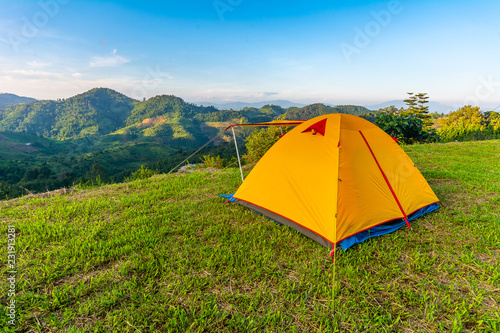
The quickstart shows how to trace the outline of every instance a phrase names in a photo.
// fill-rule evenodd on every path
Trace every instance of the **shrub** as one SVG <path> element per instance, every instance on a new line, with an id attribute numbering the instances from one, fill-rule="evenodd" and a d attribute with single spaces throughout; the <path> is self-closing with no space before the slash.
<path id="1" fill-rule="evenodd" d="M 83 182 L 88 182 L 91 184 L 97 185 L 99 186 L 103 184 L 108 183 L 110 179 L 105 167 L 98 163 L 94 163 L 89 170 L 85 174 Z"/>
<path id="2" fill-rule="evenodd" d="M 224 166 L 224 160 L 218 155 L 214 157 L 215 156 L 208 155 L 204 155 L 201 159 L 204 166 L 208 168 L 210 167 L 222 169 Z"/>
<path id="3" fill-rule="evenodd" d="M 282 134 L 280 127 L 272 126 L 267 128 L 255 130 L 250 136 L 245 139 L 247 152 L 242 158 L 248 163 L 258 162 L 263 155 L 277 142 Z M 283 127 L 283 133 L 286 133 L 289 129 L 289 127 Z"/>
<path id="4" fill-rule="evenodd" d="M 453 112 L 450 112 L 447 117 L 441 118 L 438 121 L 440 126 L 438 132 L 443 141 L 453 141 L 480 140 L 498 138 L 500 137 L 500 123 L 498 120 L 498 115 L 495 111 L 490 111 L 486 113 L 482 113 L 479 107 L 474 107 L 470 105 L 466 105 Z"/>
<path id="5" fill-rule="evenodd" d="M 375 115 L 375 124 L 387 133 L 401 142 L 406 144 L 410 144 L 418 142 L 433 142 L 438 140 L 438 136 L 432 131 L 426 131 L 423 125 L 423 121 L 415 114 L 404 115 L 397 112 L 380 112 Z"/>
<path id="6" fill-rule="evenodd" d="M 127 182 L 130 181 L 149 178 L 154 175 L 158 173 L 154 171 L 149 169 L 143 165 L 141 165 L 140 169 L 138 169 L 132 173 L 132 175 L 128 178 L 126 180 Z"/>

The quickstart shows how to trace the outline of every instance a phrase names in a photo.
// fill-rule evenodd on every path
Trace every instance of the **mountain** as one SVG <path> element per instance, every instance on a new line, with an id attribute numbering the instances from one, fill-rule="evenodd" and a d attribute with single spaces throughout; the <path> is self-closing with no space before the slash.
<path id="1" fill-rule="evenodd" d="M 226 122 L 239 122 L 246 123 L 270 121 L 286 113 L 289 119 L 307 119 L 324 114 L 341 112 L 359 115 L 370 111 L 364 107 L 351 105 L 339 106 L 327 106 L 323 104 L 314 104 L 306 106 L 293 106 L 285 108 L 276 104 L 262 104 L 271 102 L 249 103 L 260 107 L 249 106 L 235 110 L 219 110 L 212 106 L 205 107 L 186 102 L 181 98 L 171 95 L 159 95 L 142 102 L 137 101 L 111 89 L 103 88 L 95 88 L 81 94 L 65 99 L 55 101 L 45 100 L 7 106 L 0 110 L 0 131 L 26 133 L 61 140 L 91 138 L 103 148 L 119 145 L 128 142 L 159 142 L 178 148 L 190 148 L 201 144 L 217 133 L 218 129 L 223 128 Z M 286 101 L 271 101 L 276 103 L 301 105 Z"/>
<path id="2" fill-rule="evenodd" d="M 139 102 L 113 90 L 105 88 L 96 88 L 70 98 L 56 101 L 46 100 L 8 106 L 0 110 L 0 131 L 28 133 L 61 140 L 85 138 L 90 137 L 101 137 L 112 133 L 120 129 L 131 127 L 148 130 L 147 136 L 151 137 L 162 135 L 166 132 L 175 137 L 182 137 L 183 129 L 178 127 L 190 127 L 195 116 L 219 111 L 212 107 L 202 107 L 187 103 L 178 97 L 167 95 L 156 96 L 143 102 Z M 161 131 L 157 125 L 163 125 L 165 131 Z M 156 132 L 152 133 L 151 127 L 155 127 Z M 198 138 L 203 141 L 205 136 Z M 193 130 L 199 133 L 199 128 Z"/>
<path id="3" fill-rule="evenodd" d="M 430 102 L 426 104 L 429 106 L 429 112 L 431 113 L 435 112 L 440 113 L 445 113 L 445 114 L 451 111 L 453 111 L 457 109 L 457 107 L 452 106 L 443 104 L 436 102 L 430 101 Z M 408 106 L 401 100 L 393 100 L 374 105 L 366 105 L 366 109 L 367 108 L 371 110 L 377 110 L 379 109 L 388 107 L 393 105 L 394 106 L 398 109 L 402 107 L 405 108 Z"/>
<path id="4" fill-rule="evenodd" d="M 8 106 L 0 110 L 0 131 L 23 132 L 58 139 L 64 139 L 81 138 L 90 136 L 107 134 L 125 125 L 125 121 L 134 107 L 136 102 L 132 99 L 111 89 L 101 88 L 96 88 L 70 98 L 56 101 L 46 100 Z"/>
<path id="5" fill-rule="evenodd" d="M 320 103 L 316 103 L 300 108 L 296 108 L 292 107 L 287 109 L 287 114 L 286 119 L 293 120 L 306 120 L 322 115 L 333 113 L 344 113 L 351 114 L 359 116 L 366 113 L 370 111 L 366 108 L 361 106 L 349 105 L 328 106 Z"/>
<path id="6" fill-rule="evenodd" d="M 195 119 L 206 122 L 226 122 L 253 123 L 270 121 L 283 114 L 288 110 L 276 105 L 265 105 L 260 108 L 248 107 L 238 110 L 218 110 L 214 112 L 206 114 L 199 114 L 194 117 Z"/>
<path id="7" fill-rule="evenodd" d="M 232 109 L 235 110 L 239 110 L 245 108 L 260 108 L 266 105 L 275 105 L 279 106 L 283 108 L 296 107 L 303 107 L 307 105 L 305 104 L 297 103 L 286 100 L 270 100 L 272 101 L 249 102 L 226 102 L 222 101 L 206 102 L 196 102 L 197 105 L 206 106 L 213 106 L 220 110 L 228 110 Z"/>
<path id="8" fill-rule="evenodd" d="M 22 103 L 26 103 L 34 101 L 36 101 L 36 99 L 32 98 L 19 96 L 14 94 L 6 93 L 0 93 L 0 108 L 9 105 Z"/>
<path id="9" fill-rule="evenodd" d="M 139 103 L 136 106 L 131 112 L 126 121 L 126 125 L 130 125 L 141 122 L 146 119 L 161 116 L 172 118 L 192 118 L 198 114 L 202 114 L 219 111 L 216 108 L 199 106 L 186 102 L 180 98 L 172 95 L 159 95 Z"/>

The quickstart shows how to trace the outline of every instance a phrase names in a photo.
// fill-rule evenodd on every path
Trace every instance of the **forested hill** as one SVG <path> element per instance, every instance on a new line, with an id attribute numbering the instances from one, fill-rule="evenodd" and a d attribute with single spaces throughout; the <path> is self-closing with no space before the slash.
<path id="1" fill-rule="evenodd" d="M 287 109 L 286 115 L 286 119 L 293 120 L 306 120 L 322 115 L 334 113 L 345 113 L 359 116 L 364 114 L 370 112 L 370 110 L 362 106 L 350 105 L 341 105 L 333 107 L 329 106 L 319 103 L 315 104 L 312 104 L 301 108 L 293 107 Z"/>
<path id="2" fill-rule="evenodd" d="M 180 98 L 172 95 L 160 95 L 137 104 L 135 108 L 131 112 L 126 121 L 127 126 L 139 123 L 146 119 L 161 116 L 168 118 L 192 118 L 198 114 L 203 114 L 217 112 L 218 110 L 213 107 L 208 107 L 198 106 L 186 102 Z"/>
<path id="3" fill-rule="evenodd" d="M 178 97 L 170 95 L 160 95 L 141 102 L 135 100 L 113 90 L 105 88 L 96 88 L 70 98 L 54 101 L 50 100 L 36 101 L 20 104 L 10 105 L 0 110 L 0 131 L 24 133 L 62 140 L 84 138 L 99 138 L 114 132 L 133 133 L 138 132 L 133 126 L 144 129 L 145 123 L 150 124 L 164 123 L 163 127 L 155 130 L 149 129 L 146 135 L 150 137 L 159 135 L 169 143 L 167 136 L 179 137 L 179 132 L 185 137 L 200 138 L 194 141 L 185 141 L 189 147 L 206 137 L 200 133 L 205 122 L 227 122 L 236 121 L 245 123 L 254 122 L 270 121 L 285 114 L 287 119 L 297 119 L 306 120 L 321 115 L 331 113 L 346 113 L 360 115 L 370 111 L 364 107 L 349 105 L 332 107 L 321 104 L 314 104 L 300 108 L 296 107 L 284 108 L 274 105 L 266 105 L 260 108 L 247 107 L 240 110 L 219 110 L 213 107 L 204 107 L 189 103 Z M 172 129 L 173 126 L 181 130 Z"/>
<path id="4" fill-rule="evenodd" d="M 91 136 L 107 134 L 125 125 L 125 121 L 135 106 L 134 100 L 111 89 L 97 88 L 67 99 L 54 101 L 50 100 L 37 101 L 9 106 L 0 110 L 0 131 L 20 132 L 58 139 L 81 138 Z"/>
<path id="5" fill-rule="evenodd" d="M 14 104 L 32 102 L 37 100 L 33 98 L 19 96 L 14 94 L 6 93 L 0 93 L 0 108 L 5 107 L 5 106 Z"/>
<path id="6" fill-rule="evenodd" d="M 260 108 L 247 107 L 240 110 L 224 110 L 203 114 L 198 114 L 193 118 L 208 122 L 220 122 L 238 119 L 242 123 L 263 122 L 272 120 L 278 117 L 283 117 L 289 120 L 307 120 L 322 115 L 334 113 L 343 113 L 361 116 L 370 112 L 370 110 L 362 106 L 350 105 L 329 106 L 319 103 L 299 108 L 297 107 L 290 107 L 285 109 L 276 105 L 266 105 Z"/>

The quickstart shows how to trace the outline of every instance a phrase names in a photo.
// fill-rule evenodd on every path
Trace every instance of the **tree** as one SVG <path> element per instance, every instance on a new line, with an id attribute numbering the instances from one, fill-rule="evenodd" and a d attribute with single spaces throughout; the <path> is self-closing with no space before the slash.
<path id="1" fill-rule="evenodd" d="M 469 140 L 480 140 L 496 138 L 500 137 L 500 125 L 497 120 L 498 114 L 489 112 L 483 114 L 477 106 L 466 105 L 455 111 L 449 113 L 447 117 L 440 118 L 438 122 L 440 126 L 438 132 L 441 138 L 445 141 L 451 141 L 456 140 L 460 141 Z"/>
<path id="2" fill-rule="evenodd" d="M 449 113 L 447 117 L 441 118 L 437 121 L 443 126 L 458 126 L 462 125 L 475 127 L 480 126 L 483 120 L 483 115 L 481 114 L 480 107 L 468 105 L 462 107 L 455 111 Z"/>
<path id="3" fill-rule="evenodd" d="M 429 128 L 433 123 L 429 114 L 429 106 L 425 105 L 425 104 L 429 102 L 428 100 L 429 98 L 426 93 L 419 93 L 415 95 L 417 98 L 417 104 L 416 111 L 417 117 L 423 121 L 423 125 L 427 128 Z"/>
<path id="4" fill-rule="evenodd" d="M 108 183 L 110 179 L 108 174 L 105 169 L 102 165 L 98 163 L 94 163 L 90 169 L 86 172 L 85 177 L 85 181 L 89 181 L 93 184 L 101 185 L 99 184 L 101 183 Z"/>
<path id="5" fill-rule="evenodd" d="M 414 94 L 414 93 L 407 92 L 407 93 L 409 96 L 408 98 L 403 101 L 408 105 L 408 109 L 405 112 L 409 114 L 414 114 L 416 109 L 417 103 L 417 98 Z"/>
<path id="6" fill-rule="evenodd" d="M 484 124 L 487 125 L 494 125 L 494 126 L 500 123 L 500 113 L 493 111 L 487 111 L 486 113 L 485 111 L 483 115 L 484 119 Z"/>
<path id="7" fill-rule="evenodd" d="M 244 160 L 248 163 L 258 162 L 263 155 L 279 140 L 281 133 L 280 128 L 272 126 L 267 128 L 255 130 L 250 136 L 245 139 L 246 143 L 247 154 L 243 156 Z"/>
<path id="8" fill-rule="evenodd" d="M 433 112 L 429 114 L 431 118 L 435 120 L 440 118 L 445 117 L 445 114 L 443 113 Z"/>
<path id="9" fill-rule="evenodd" d="M 282 135 L 283 135 L 291 129 L 291 127 L 283 127 L 272 126 L 262 129 L 257 129 L 249 136 L 245 139 L 247 152 L 243 157 L 246 162 L 249 163 L 258 162 L 263 155 L 279 140 Z M 275 119 L 278 120 L 284 120 L 287 114 L 285 114 Z"/>
<path id="10" fill-rule="evenodd" d="M 9 184 L 2 181 L 0 181 L 0 200 L 8 199 L 16 196 L 20 194 Z"/>
<path id="11" fill-rule="evenodd" d="M 408 92 L 409 97 L 403 101 L 408 105 L 408 109 L 404 112 L 407 115 L 415 114 L 418 118 L 422 120 L 424 128 L 429 129 L 433 124 L 428 109 L 430 108 L 424 104 L 429 103 L 427 93 L 420 93 L 416 94 Z"/>
<path id="12" fill-rule="evenodd" d="M 26 171 L 23 178 L 24 181 L 33 181 L 37 179 L 39 175 L 39 170 L 38 168 L 35 168 L 27 170 Z"/>
<path id="13" fill-rule="evenodd" d="M 50 177 L 52 174 L 52 172 L 45 163 L 39 168 L 39 173 L 38 178 L 42 179 L 46 179 Z"/>

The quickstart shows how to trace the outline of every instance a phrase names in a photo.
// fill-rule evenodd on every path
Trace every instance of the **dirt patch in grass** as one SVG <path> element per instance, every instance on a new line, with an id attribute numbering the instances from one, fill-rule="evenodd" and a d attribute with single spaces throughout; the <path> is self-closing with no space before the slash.
<path id="1" fill-rule="evenodd" d="M 209 167 L 205 168 L 200 168 L 189 170 L 185 170 L 179 171 L 174 174 L 179 175 L 180 175 L 188 173 L 192 173 L 205 172 L 212 174 L 216 172 L 221 172 L 225 171 L 227 174 L 228 170 L 227 172 L 226 170 L 213 167 Z M 211 178 L 213 178 L 213 175 L 210 175 Z"/>
<path id="2" fill-rule="evenodd" d="M 90 279 L 110 274 L 111 280 L 114 281 L 119 281 L 117 272 L 118 268 L 124 264 L 124 260 L 120 260 L 120 261 L 94 268 L 94 270 L 85 272 L 79 272 L 73 275 L 63 277 L 49 284 L 46 284 L 44 289 L 43 287 L 38 293 L 40 296 L 47 295 L 52 293 L 54 287 L 57 287 L 71 285 L 77 285 L 81 283 L 85 284 L 89 282 Z M 114 275 L 109 273 L 114 272 Z"/>
<path id="3" fill-rule="evenodd" d="M 73 190 L 69 188 L 63 188 L 57 190 L 49 191 L 41 193 L 33 194 L 35 193 L 29 193 L 29 194 L 22 197 L 20 197 L 24 199 L 37 198 L 43 198 L 55 196 L 68 194 L 72 192 Z M 17 200 L 20 198 L 15 198 L 17 199 L 13 199 L 13 200 Z"/>
<path id="4" fill-rule="evenodd" d="M 476 258 L 482 262 L 484 263 L 491 264 L 497 264 L 500 260 L 500 250 L 490 250 L 491 254 L 481 253 L 476 254 L 475 257 Z"/>
<path id="5" fill-rule="evenodd" d="M 2 134 L 0 134 L 0 140 L 12 141 L 11 140 L 11 139 L 6 136 Z"/>
<path id="6" fill-rule="evenodd" d="M 29 153 L 40 150 L 39 149 L 39 148 L 26 144 L 21 144 L 15 143 L 10 146 L 9 149 L 14 152 Z"/>
<path id="7" fill-rule="evenodd" d="M 159 116 L 157 117 L 149 118 L 145 119 L 139 124 L 135 125 L 136 128 L 140 128 L 142 129 L 156 126 L 162 124 L 166 122 L 166 120 L 165 116 Z"/>

